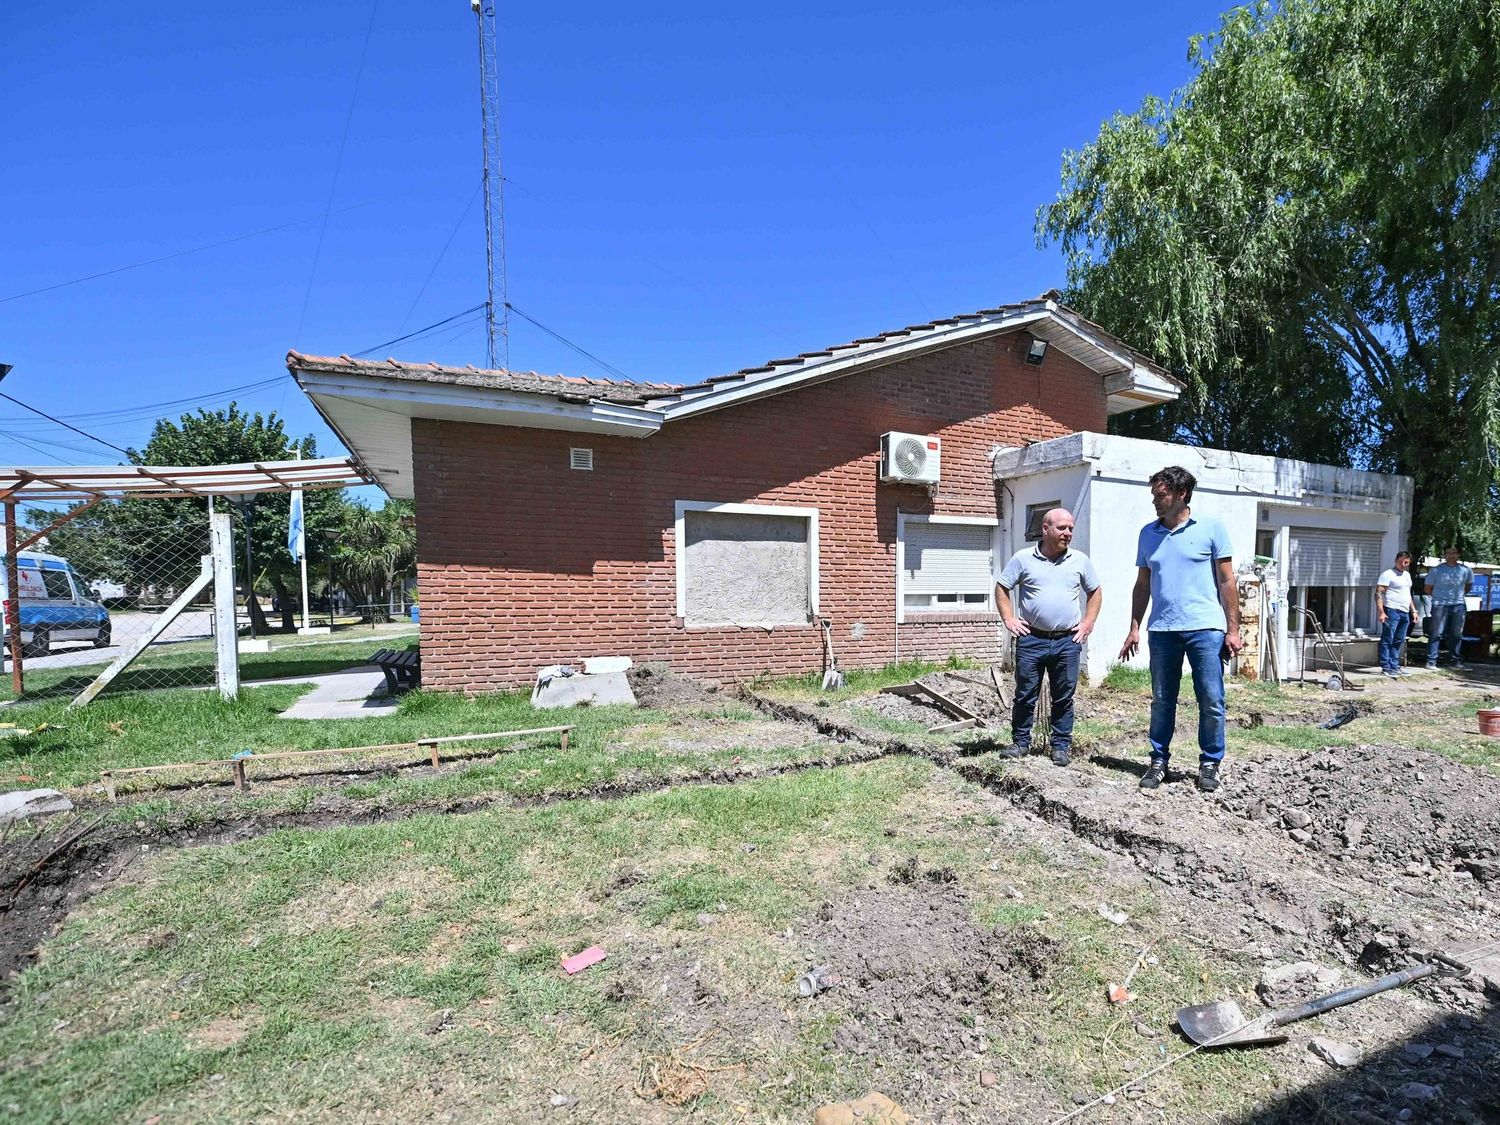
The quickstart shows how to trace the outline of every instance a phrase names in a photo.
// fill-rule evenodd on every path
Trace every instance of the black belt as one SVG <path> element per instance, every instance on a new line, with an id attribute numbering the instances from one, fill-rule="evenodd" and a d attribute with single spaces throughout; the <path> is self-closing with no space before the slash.
<path id="1" fill-rule="evenodd" d="M 1049 630 L 1031 629 L 1029 635 L 1043 639 L 1059 639 L 1063 637 L 1070 637 L 1076 632 L 1077 626 L 1072 628 L 1060 630 Z"/>

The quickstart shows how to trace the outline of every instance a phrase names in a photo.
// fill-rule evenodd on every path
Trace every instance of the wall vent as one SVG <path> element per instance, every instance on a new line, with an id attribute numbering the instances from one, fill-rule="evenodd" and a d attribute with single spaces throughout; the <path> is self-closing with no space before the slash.
<path id="1" fill-rule="evenodd" d="M 592 471 L 594 467 L 593 450 L 589 448 L 572 447 L 570 451 L 570 468 L 574 470 Z"/>

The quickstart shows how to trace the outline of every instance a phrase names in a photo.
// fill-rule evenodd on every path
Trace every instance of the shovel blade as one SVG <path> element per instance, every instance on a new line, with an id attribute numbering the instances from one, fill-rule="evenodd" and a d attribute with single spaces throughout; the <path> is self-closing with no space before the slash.
<path id="1" fill-rule="evenodd" d="M 822 685 L 822 690 L 831 692 L 842 690 L 845 686 L 845 677 L 843 672 L 835 669 L 831 669 L 825 673 Z"/>
<path id="2" fill-rule="evenodd" d="M 1233 1001 L 1219 1001 L 1183 1008 L 1177 1013 L 1177 1022 L 1184 1034 L 1196 1044 L 1217 1047 L 1284 1042 L 1288 1037 L 1271 1025 L 1269 1016 L 1248 1020 Z"/>

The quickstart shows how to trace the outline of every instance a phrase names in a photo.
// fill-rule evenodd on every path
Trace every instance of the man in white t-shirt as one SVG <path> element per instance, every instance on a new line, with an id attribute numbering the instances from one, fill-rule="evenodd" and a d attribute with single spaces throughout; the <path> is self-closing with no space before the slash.
<path id="1" fill-rule="evenodd" d="M 1402 551 L 1396 555 L 1392 568 L 1382 571 L 1377 580 L 1376 601 L 1381 630 L 1379 653 L 1383 675 L 1394 678 L 1404 674 L 1400 666 L 1402 650 L 1412 622 L 1412 578 L 1409 572 L 1411 557 L 1410 552 Z"/>

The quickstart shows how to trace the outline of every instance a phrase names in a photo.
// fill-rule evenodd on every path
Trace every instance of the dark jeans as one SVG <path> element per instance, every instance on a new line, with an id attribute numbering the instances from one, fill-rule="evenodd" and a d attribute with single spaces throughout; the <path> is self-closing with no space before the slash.
<path id="1" fill-rule="evenodd" d="M 1452 605 L 1434 605 L 1429 629 L 1427 667 L 1435 667 L 1439 654 L 1440 647 L 1447 647 L 1454 664 L 1460 663 L 1462 633 L 1466 617 L 1466 606 L 1462 604 Z"/>
<path id="2" fill-rule="evenodd" d="M 1152 632 L 1148 634 L 1153 693 L 1149 734 L 1151 758 L 1167 763 L 1175 727 L 1177 706 L 1184 656 L 1189 665 L 1199 709 L 1198 737 L 1201 761 L 1221 761 L 1225 752 L 1225 690 L 1220 655 L 1226 636 L 1221 629 Z"/>
<path id="3" fill-rule="evenodd" d="M 1385 621 L 1382 625 L 1379 649 L 1380 663 L 1383 672 L 1393 673 L 1399 671 L 1402 647 L 1405 642 L 1412 620 L 1411 614 L 1407 611 L 1387 609 Z"/>
<path id="4" fill-rule="evenodd" d="M 1030 746 L 1034 718 L 1044 672 L 1048 677 L 1051 694 L 1051 748 L 1070 749 L 1074 720 L 1073 699 L 1079 672 L 1081 646 L 1068 635 L 1053 639 L 1025 635 L 1016 639 L 1016 688 L 1012 714 L 1012 734 L 1014 745 Z"/>

